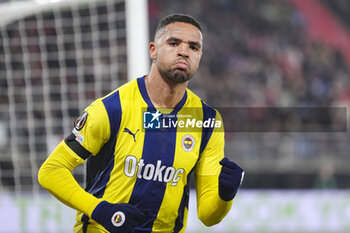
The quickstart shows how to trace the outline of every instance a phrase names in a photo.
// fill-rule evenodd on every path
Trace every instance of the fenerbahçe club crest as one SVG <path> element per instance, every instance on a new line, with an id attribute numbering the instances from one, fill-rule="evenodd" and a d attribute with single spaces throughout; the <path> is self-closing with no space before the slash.
<path id="1" fill-rule="evenodd" d="M 192 136 L 188 134 L 189 135 L 185 135 L 182 139 L 182 143 L 181 141 L 182 147 L 186 152 L 189 152 L 193 150 L 195 144 L 195 140 L 194 140 L 193 136 Z"/>
<path id="2" fill-rule="evenodd" d="M 111 221 L 114 226 L 119 227 L 123 225 L 125 221 L 125 216 L 123 212 L 119 211 L 115 213 L 114 214 L 112 217 Z"/>

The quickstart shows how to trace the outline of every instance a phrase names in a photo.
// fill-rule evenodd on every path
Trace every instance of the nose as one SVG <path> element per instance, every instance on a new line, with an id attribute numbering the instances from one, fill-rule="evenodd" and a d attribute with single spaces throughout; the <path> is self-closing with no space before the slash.
<path id="1" fill-rule="evenodd" d="M 185 43 L 181 43 L 178 47 L 178 56 L 179 56 L 187 58 L 189 57 L 189 51 L 188 51 L 189 49 L 188 44 Z"/>

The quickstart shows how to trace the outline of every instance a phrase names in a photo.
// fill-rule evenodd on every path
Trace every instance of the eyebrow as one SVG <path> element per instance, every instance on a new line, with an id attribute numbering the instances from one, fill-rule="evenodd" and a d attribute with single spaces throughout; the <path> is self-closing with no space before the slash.
<path id="1" fill-rule="evenodd" d="M 199 42 L 193 41 L 186 41 L 188 42 L 181 40 L 183 39 L 180 39 L 175 37 L 171 37 L 166 40 L 168 43 L 169 41 L 182 42 L 186 43 L 192 46 L 194 46 L 200 48 L 201 48 L 201 44 Z"/>

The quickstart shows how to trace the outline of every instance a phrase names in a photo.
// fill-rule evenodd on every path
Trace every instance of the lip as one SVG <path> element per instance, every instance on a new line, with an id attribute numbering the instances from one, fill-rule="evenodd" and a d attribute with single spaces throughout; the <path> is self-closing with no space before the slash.
<path id="1" fill-rule="evenodd" d="M 184 62 L 176 62 L 175 65 L 176 68 L 183 69 L 187 69 L 188 68 L 188 64 Z"/>

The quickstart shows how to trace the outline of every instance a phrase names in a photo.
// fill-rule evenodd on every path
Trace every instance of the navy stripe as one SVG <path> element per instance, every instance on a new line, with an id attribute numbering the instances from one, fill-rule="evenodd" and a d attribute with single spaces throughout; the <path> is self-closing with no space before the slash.
<path id="1" fill-rule="evenodd" d="M 177 112 L 181 110 L 181 108 L 185 105 L 187 98 L 187 91 L 186 91 L 182 99 L 181 100 L 170 114 L 172 115 L 177 114 Z"/>
<path id="2" fill-rule="evenodd" d="M 83 233 L 87 233 L 87 231 L 88 223 L 84 223 L 83 226 Z"/>
<path id="3" fill-rule="evenodd" d="M 120 98 L 119 91 L 117 91 L 103 99 L 102 102 L 104 103 L 105 107 L 106 108 L 110 123 L 111 135 L 117 135 L 118 133 L 121 121 L 122 112 Z"/>
<path id="4" fill-rule="evenodd" d="M 195 165 L 187 176 L 187 183 L 184 188 L 183 193 L 183 194 L 180 205 L 178 211 L 178 216 L 175 222 L 174 230 L 174 233 L 179 232 L 183 227 L 183 223 L 185 212 L 185 208 L 187 208 L 188 210 L 189 196 L 190 179 L 195 167 Z"/>
<path id="5" fill-rule="evenodd" d="M 145 84 L 145 76 L 142 77 L 137 79 L 139 89 L 142 96 L 144 100 L 147 104 L 149 106 L 155 109 L 148 95 Z"/>
<path id="6" fill-rule="evenodd" d="M 86 190 L 90 193 L 99 198 L 103 196 L 106 186 L 109 181 L 111 172 L 114 166 L 114 159 L 116 140 L 120 125 L 122 112 L 120 101 L 119 91 L 118 91 L 103 99 L 102 101 L 106 109 L 109 118 L 110 124 L 110 137 L 106 144 L 102 147 L 99 153 L 95 156 L 90 156 L 87 162 L 87 185 Z"/>
<path id="7" fill-rule="evenodd" d="M 153 232 L 149 230 L 145 230 L 137 229 L 133 232 L 136 233 L 151 233 Z"/>
<path id="8" fill-rule="evenodd" d="M 136 206 L 144 212 L 148 216 L 148 220 L 142 225 L 136 228 L 136 232 L 151 232 L 152 230 L 153 224 L 157 216 L 163 200 L 166 188 L 166 183 L 157 181 L 141 179 L 137 178 L 129 202 L 129 204 Z M 161 161 L 162 166 L 171 167 L 173 166 L 176 145 L 176 130 L 163 128 L 159 130 L 145 130 L 145 135 L 142 156 L 145 166 L 148 164 L 152 164 L 156 167 L 158 159 Z M 137 79 L 140 92 L 148 107 L 147 111 L 155 111 L 155 108 L 148 95 L 145 85 L 144 77 Z M 182 108 L 186 101 L 187 97 L 187 93 L 186 92 L 183 98 L 175 108 L 171 114 L 175 114 Z M 177 121 L 176 116 L 171 120 Z"/>
<path id="9" fill-rule="evenodd" d="M 85 214 L 84 213 L 81 219 L 82 224 L 83 222 L 83 233 L 87 233 L 87 229 L 89 224 L 89 217 Z"/>
<path id="10" fill-rule="evenodd" d="M 130 204 L 135 206 L 144 211 L 148 218 L 148 219 L 138 230 L 152 231 L 152 228 L 154 221 L 157 217 L 158 212 L 162 203 L 166 188 L 166 183 L 157 181 L 141 179 L 137 178 L 134 188 L 129 201 Z M 162 166 L 170 167 L 173 165 L 175 152 L 176 131 L 167 129 L 163 129 L 155 131 L 147 130 L 145 132 L 144 145 L 142 155 L 142 159 L 144 160 L 144 164 L 153 164 L 156 168 L 157 160 L 161 160 Z"/>
<path id="11" fill-rule="evenodd" d="M 203 152 L 207 145 L 212 134 L 214 128 L 212 127 L 208 128 L 202 128 L 202 133 L 200 150 L 200 154 Z M 203 122 L 208 119 L 211 118 L 215 118 L 216 116 L 216 111 L 212 108 L 206 104 L 202 101 L 203 117 Z"/>
<path id="12" fill-rule="evenodd" d="M 178 216 L 175 222 L 175 226 L 173 230 L 174 233 L 180 232 L 180 231 L 183 227 L 183 223 L 185 211 L 185 207 L 186 208 L 188 209 L 189 193 L 189 187 L 187 184 L 184 188 L 183 194 L 180 205 L 178 211 Z"/>

